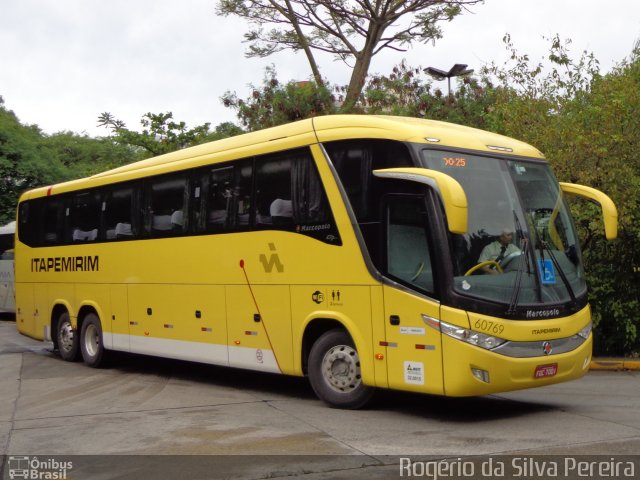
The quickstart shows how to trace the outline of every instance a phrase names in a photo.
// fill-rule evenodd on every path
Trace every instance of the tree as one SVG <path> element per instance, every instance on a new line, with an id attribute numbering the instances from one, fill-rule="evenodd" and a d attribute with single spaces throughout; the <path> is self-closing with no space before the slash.
<path id="1" fill-rule="evenodd" d="M 156 156 L 176 150 L 241 133 L 241 129 L 227 122 L 218 126 L 213 133 L 210 129 L 210 122 L 191 128 L 187 128 L 186 123 L 174 121 L 172 112 L 155 114 L 150 112 L 143 115 L 140 123 L 143 127 L 142 132 L 129 130 L 123 121 L 116 119 L 110 112 L 104 112 L 98 118 L 98 125 L 108 128 L 113 136 L 113 140 L 118 144 L 125 145 L 139 149 L 144 157 Z"/>
<path id="2" fill-rule="evenodd" d="M 0 97 L 0 225 L 15 218 L 15 211 L 19 195 L 28 189 L 53 183 L 63 178 L 68 178 L 69 173 L 65 166 L 56 159 L 50 159 L 44 154 L 42 141 L 43 135 L 38 126 L 25 126 L 20 123 L 16 115 L 11 111 L 5 109 L 2 97 Z"/>
<path id="3" fill-rule="evenodd" d="M 303 51 L 311 68 L 315 82 L 319 85 L 324 84 L 314 52 L 326 52 L 345 62 L 353 62 L 352 71 L 343 106 L 344 111 L 352 110 L 361 94 L 373 57 L 386 48 L 402 52 L 415 42 L 435 41 L 443 36 L 438 24 L 443 21 L 450 21 L 462 12 L 463 8 L 482 2 L 482 0 L 378 0 L 374 2 L 367 0 L 218 0 L 217 13 L 221 15 L 234 15 L 247 20 L 252 27 L 244 36 L 249 45 L 247 57 L 265 57 L 284 50 Z"/>
<path id="4" fill-rule="evenodd" d="M 421 67 L 410 67 L 403 61 L 392 69 L 389 75 L 375 75 L 368 78 L 362 96 L 361 102 L 366 113 L 419 117 L 450 122 L 483 129 L 487 128 L 487 113 L 492 109 L 495 102 L 496 91 L 488 77 L 480 78 L 465 77 L 459 82 L 452 95 L 444 95 L 440 89 L 433 86 Z"/>
<path id="5" fill-rule="evenodd" d="M 72 132 L 60 132 L 42 137 L 42 151 L 51 161 L 55 161 L 65 166 L 70 177 L 75 178 L 85 177 L 129 163 L 138 159 L 140 157 L 131 146 L 115 143 L 106 138 L 92 138 L 87 135 L 79 135 Z"/>
<path id="6" fill-rule="evenodd" d="M 314 81 L 300 82 L 291 81 L 285 84 L 278 81 L 275 70 L 268 67 L 261 87 L 252 86 L 252 91 L 249 97 L 245 100 L 238 98 L 235 93 L 227 92 L 223 95 L 222 100 L 225 106 L 236 110 L 238 117 L 243 125 L 251 131 L 256 130 L 324 114 L 335 113 L 335 108 L 331 92 L 326 84 L 318 84 Z"/>

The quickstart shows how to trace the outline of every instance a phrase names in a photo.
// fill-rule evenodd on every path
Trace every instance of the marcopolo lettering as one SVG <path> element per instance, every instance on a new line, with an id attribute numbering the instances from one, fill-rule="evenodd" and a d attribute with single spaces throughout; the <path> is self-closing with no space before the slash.
<path id="1" fill-rule="evenodd" d="M 95 271 L 99 271 L 99 256 L 95 255 L 96 256 L 79 256 L 35 258 L 31 258 L 31 272 L 74 272 Z"/>

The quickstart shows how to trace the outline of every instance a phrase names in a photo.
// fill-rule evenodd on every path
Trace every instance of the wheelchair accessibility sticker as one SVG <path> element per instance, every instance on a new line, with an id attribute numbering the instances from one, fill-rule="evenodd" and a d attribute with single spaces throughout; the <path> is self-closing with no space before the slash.
<path id="1" fill-rule="evenodd" d="M 556 275 L 553 263 L 549 258 L 544 260 L 538 260 L 540 269 L 541 281 L 543 285 L 552 285 L 556 284 Z"/>

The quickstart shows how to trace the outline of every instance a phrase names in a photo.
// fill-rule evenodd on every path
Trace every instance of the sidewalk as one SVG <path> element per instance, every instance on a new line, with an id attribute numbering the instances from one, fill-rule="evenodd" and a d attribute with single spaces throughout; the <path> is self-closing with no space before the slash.
<path id="1" fill-rule="evenodd" d="M 627 370 L 640 371 L 640 359 L 609 358 L 593 358 L 590 365 L 590 370 Z"/>

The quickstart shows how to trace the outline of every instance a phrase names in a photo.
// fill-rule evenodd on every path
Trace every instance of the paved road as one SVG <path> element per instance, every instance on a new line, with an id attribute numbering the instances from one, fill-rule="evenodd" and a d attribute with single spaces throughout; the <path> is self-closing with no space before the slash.
<path id="1" fill-rule="evenodd" d="M 65 363 L 51 352 L 51 344 L 37 342 L 17 334 L 13 321 L 1 320 L 0 333 L 0 453 L 12 456 L 118 455 L 114 457 L 72 457 L 83 465 L 73 478 L 140 478 L 141 471 L 153 471 L 156 476 L 195 478 L 275 478 L 297 476 L 308 478 L 394 478 L 398 476 L 398 456 L 430 456 L 452 458 L 467 455 L 534 455 L 543 454 L 584 455 L 640 454 L 640 372 L 592 372 L 579 381 L 550 387 L 470 399 L 451 399 L 394 392 L 380 392 L 373 406 L 363 411 L 344 411 L 327 408 L 315 398 L 306 380 L 132 355 L 119 355 L 108 369 L 91 369 L 80 363 Z M 166 455 L 217 455 L 213 457 L 194 457 L 190 461 Z M 8 478 L 6 460 L 3 477 Z"/>

